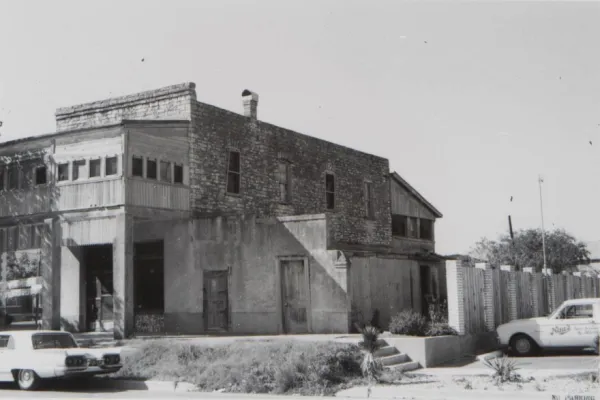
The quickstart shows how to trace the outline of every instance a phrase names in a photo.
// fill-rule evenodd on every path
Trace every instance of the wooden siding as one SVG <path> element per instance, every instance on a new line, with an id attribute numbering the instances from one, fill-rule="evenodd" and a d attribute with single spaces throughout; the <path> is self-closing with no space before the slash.
<path id="1" fill-rule="evenodd" d="M 0 192 L 0 217 L 11 216 L 29 215 L 33 214 L 44 213 L 50 211 L 50 198 L 51 188 L 46 185 L 26 190 L 22 190 L 6 191 Z"/>
<path id="2" fill-rule="evenodd" d="M 83 209 L 99 207 L 116 206 L 124 204 L 123 187 L 123 179 L 111 179 L 107 180 L 81 183 L 65 184 L 57 185 L 58 193 L 57 203 L 59 211 Z"/>
<path id="3" fill-rule="evenodd" d="M 57 143 L 53 157 L 56 163 L 65 162 L 82 159 L 88 159 L 92 157 L 121 155 L 124 153 L 122 136 L 112 137 L 88 138 L 82 137 L 79 141 L 72 143 L 65 143 L 61 144 Z"/>
<path id="4" fill-rule="evenodd" d="M 127 181 L 127 205 L 131 205 L 144 207 L 170 209 L 187 211 L 190 207 L 190 191 L 188 187 L 181 185 L 176 185 L 158 182 L 152 182 L 139 179 L 131 179 Z"/>
<path id="5" fill-rule="evenodd" d="M 187 136 L 173 136 L 150 134 L 129 130 L 128 148 L 130 158 L 132 155 L 150 157 L 167 161 L 189 165 L 189 149 Z"/>
<path id="6" fill-rule="evenodd" d="M 432 220 L 436 219 L 435 215 L 415 197 L 393 179 L 391 181 L 391 210 L 392 214 L 396 214 L 427 219 Z"/>
<path id="7" fill-rule="evenodd" d="M 113 243 L 116 231 L 116 218 L 97 218 L 88 220 L 74 221 L 66 221 L 61 224 L 63 239 L 63 245 L 89 245 Z"/>

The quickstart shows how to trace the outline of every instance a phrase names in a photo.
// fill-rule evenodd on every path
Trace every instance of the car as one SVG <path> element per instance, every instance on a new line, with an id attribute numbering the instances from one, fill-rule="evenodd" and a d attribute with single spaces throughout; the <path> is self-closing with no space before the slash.
<path id="1" fill-rule="evenodd" d="M 496 328 L 497 338 L 501 347 L 505 349 L 509 349 L 518 356 L 530 356 L 547 349 L 571 349 L 583 350 L 587 348 L 593 348 L 598 352 L 598 337 L 600 330 L 600 298 L 583 298 L 564 301 L 550 316 L 516 320 L 501 325 Z"/>
<path id="2" fill-rule="evenodd" d="M 80 348 L 71 333 L 62 331 L 35 330 L 23 331 L 0 331 L 0 382 L 16 382 L 21 390 L 34 390 L 40 387 L 42 380 L 86 377 L 117 372 L 122 368 L 122 364 L 119 349 L 96 349 Z"/>

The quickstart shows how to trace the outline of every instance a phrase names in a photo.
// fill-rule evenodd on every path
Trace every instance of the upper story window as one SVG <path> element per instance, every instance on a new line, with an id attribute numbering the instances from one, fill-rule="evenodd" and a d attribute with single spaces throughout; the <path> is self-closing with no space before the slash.
<path id="1" fill-rule="evenodd" d="M 407 217 L 402 215 L 392 215 L 392 234 L 393 236 L 397 236 L 406 237 L 407 235 Z"/>
<path id="2" fill-rule="evenodd" d="M 279 194 L 279 198 L 280 202 L 285 203 L 289 203 L 291 196 L 291 184 L 290 163 L 284 161 L 280 161 L 278 167 Z"/>
<path id="3" fill-rule="evenodd" d="M 157 164 L 156 160 L 151 159 L 147 159 L 146 162 L 146 178 L 149 179 L 156 180 L 157 178 Z"/>
<path id="4" fill-rule="evenodd" d="M 69 164 L 67 163 L 61 163 L 59 164 L 58 165 L 58 181 L 65 181 L 69 180 Z"/>
<path id="5" fill-rule="evenodd" d="M 73 161 L 73 175 L 72 179 L 75 181 L 76 180 L 84 179 L 86 177 L 85 174 L 86 161 L 84 160 L 75 160 L 77 161 Z"/>
<path id="6" fill-rule="evenodd" d="M 19 188 L 19 170 L 18 166 L 13 164 L 14 165 L 9 165 L 7 173 L 7 188 L 10 190 L 14 190 Z"/>
<path id="7" fill-rule="evenodd" d="M 47 183 L 47 166 L 44 165 L 36 167 L 35 172 L 35 184 L 38 185 L 42 185 Z"/>
<path id="8" fill-rule="evenodd" d="M 179 184 L 183 184 L 183 167 L 182 165 L 174 164 L 174 183 Z"/>
<path id="9" fill-rule="evenodd" d="M 237 151 L 230 151 L 228 159 L 227 182 L 227 193 L 239 194 L 240 192 L 241 181 L 240 158 L 240 153 Z"/>
<path id="10" fill-rule="evenodd" d="M 171 163 L 166 161 L 161 160 L 160 163 L 160 180 L 165 182 L 169 182 L 169 184 L 172 180 L 171 167 Z"/>
<path id="11" fill-rule="evenodd" d="M 115 156 L 111 157 L 107 157 L 105 161 L 105 176 L 110 176 L 117 175 L 118 171 L 118 158 Z"/>
<path id="12" fill-rule="evenodd" d="M 4 167 L 0 167 L 0 191 L 6 190 L 5 189 L 5 181 L 4 183 L 5 175 L 5 169 Z"/>
<path id="13" fill-rule="evenodd" d="M 94 160 L 90 160 L 89 169 L 89 176 L 90 178 L 99 177 L 101 176 L 101 160 L 99 159 L 92 159 Z"/>
<path id="14" fill-rule="evenodd" d="M 429 240 L 433 240 L 433 222 L 432 220 L 424 219 L 420 219 L 420 232 L 419 237 L 422 239 Z"/>
<path id="15" fill-rule="evenodd" d="M 334 209 L 335 205 L 335 179 L 333 174 L 326 173 L 326 178 L 325 187 L 326 197 L 326 201 L 327 209 L 330 210 Z"/>
<path id="16" fill-rule="evenodd" d="M 143 177 L 143 167 L 144 165 L 143 158 L 141 157 L 132 156 L 132 176 L 139 177 Z"/>
<path id="17" fill-rule="evenodd" d="M 364 191 L 364 197 L 365 217 L 373 220 L 374 216 L 373 199 L 372 187 L 372 183 L 370 182 L 365 182 Z"/>
<path id="18" fill-rule="evenodd" d="M 434 221 L 432 220 L 422 218 L 410 217 L 404 215 L 392 214 L 392 236 L 415 238 L 425 240 L 433 240 L 434 236 Z"/>

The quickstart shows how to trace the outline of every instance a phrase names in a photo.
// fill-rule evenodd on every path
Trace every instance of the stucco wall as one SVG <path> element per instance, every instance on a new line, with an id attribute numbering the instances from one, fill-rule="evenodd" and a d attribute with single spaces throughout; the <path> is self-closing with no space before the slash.
<path id="1" fill-rule="evenodd" d="M 203 272 L 211 270 L 229 270 L 228 286 L 230 321 L 229 331 L 236 333 L 282 333 L 283 327 L 278 256 L 304 256 L 308 258 L 310 274 L 310 309 L 308 314 L 310 331 L 317 333 L 348 332 L 349 303 L 346 268 L 335 264 L 337 252 L 326 250 L 327 234 L 327 221 L 324 215 L 259 219 L 254 216 L 222 217 L 197 219 L 189 221 L 138 224 L 135 229 L 135 242 L 165 238 L 165 330 L 174 333 L 198 333 L 204 331 L 203 298 Z"/>

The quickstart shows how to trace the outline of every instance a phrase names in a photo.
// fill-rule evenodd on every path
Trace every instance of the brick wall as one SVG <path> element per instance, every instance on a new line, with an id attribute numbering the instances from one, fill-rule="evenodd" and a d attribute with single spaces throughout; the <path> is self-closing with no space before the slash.
<path id="1" fill-rule="evenodd" d="M 231 212 L 242 213 L 256 212 L 260 216 L 326 213 L 325 180 L 326 173 L 333 173 L 335 177 L 336 207 L 329 217 L 333 227 L 332 240 L 345 243 L 388 245 L 391 241 L 391 224 L 388 176 L 389 170 L 388 160 L 278 127 L 231 112 L 198 102 L 194 108 L 192 121 L 193 131 L 190 147 L 190 182 L 192 190 L 192 207 L 199 213 Z M 226 194 L 227 164 L 229 150 L 240 151 L 241 173 L 241 190 L 239 195 Z M 278 162 L 282 157 L 291 163 L 292 190 L 290 204 L 280 204 L 278 195 L 279 191 L 277 176 Z M 371 182 L 373 191 L 374 218 L 370 220 L 365 219 L 364 194 L 365 179 Z"/>
<path id="2" fill-rule="evenodd" d="M 183 119 L 190 120 L 192 103 L 196 98 L 195 83 L 184 83 L 150 91 L 88 103 L 57 109 L 56 114 L 57 131 L 63 131 L 86 128 L 119 123 L 125 119 L 137 120 L 146 119 Z"/>

